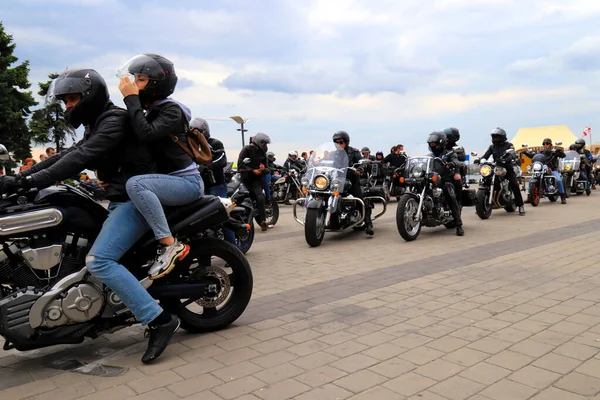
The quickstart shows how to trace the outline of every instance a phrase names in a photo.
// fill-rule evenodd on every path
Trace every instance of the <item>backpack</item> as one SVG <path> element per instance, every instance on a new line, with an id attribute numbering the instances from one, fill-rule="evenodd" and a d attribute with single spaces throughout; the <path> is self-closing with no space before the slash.
<path id="1" fill-rule="evenodd" d="M 211 149 L 204 135 L 194 128 L 186 127 L 186 134 L 187 144 L 182 143 L 178 136 L 172 133 L 170 134 L 170 138 L 176 143 L 198 164 L 205 164 L 212 161 L 212 154 Z"/>

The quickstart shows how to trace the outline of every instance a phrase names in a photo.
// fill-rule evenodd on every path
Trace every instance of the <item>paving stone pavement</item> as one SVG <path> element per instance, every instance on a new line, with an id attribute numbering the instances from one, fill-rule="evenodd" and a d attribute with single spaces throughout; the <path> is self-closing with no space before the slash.
<path id="1" fill-rule="evenodd" d="M 257 233 L 256 242 L 248 255 L 255 277 L 254 297 L 245 313 L 230 329 L 200 336 L 180 332 L 157 364 L 143 366 L 139 360 L 145 345 L 141 327 L 132 327 L 80 345 L 49 348 L 28 352 L 0 352 L 0 399 L 157 399 L 317 400 L 321 399 L 500 400 L 551 400 L 600 399 L 600 266 L 594 253 L 600 196 L 596 191 L 589 197 L 570 198 L 567 206 L 544 201 L 524 217 L 498 210 L 486 221 L 479 220 L 471 207 L 464 210 L 465 237 L 458 237 L 444 228 L 424 228 L 418 240 L 407 244 L 398 235 L 395 224 L 396 202 L 390 203 L 387 214 L 375 222 L 375 238 L 367 238 L 363 232 L 328 233 L 320 248 L 309 248 L 304 240 L 302 227 L 293 221 L 290 207 L 283 207 L 278 225 L 267 233 Z M 71 363 L 120 367 L 121 375 L 108 377 L 59 369 Z"/>

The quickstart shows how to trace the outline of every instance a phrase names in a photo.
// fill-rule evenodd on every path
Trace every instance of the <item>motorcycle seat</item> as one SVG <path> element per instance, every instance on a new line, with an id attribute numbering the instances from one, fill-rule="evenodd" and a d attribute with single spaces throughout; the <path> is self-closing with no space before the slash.
<path id="1" fill-rule="evenodd" d="M 227 196 L 230 197 L 232 196 L 234 192 L 238 189 L 241 184 L 241 182 L 237 181 L 232 181 L 227 184 Z"/>
<path id="2" fill-rule="evenodd" d="M 218 198 L 215 196 L 209 195 L 205 195 L 197 200 L 191 203 L 181 206 L 168 207 L 164 207 L 165 214 L 170 225 L 190 215 L 196 211 L 212 203 L 216 200 L 218 201 Z"/>

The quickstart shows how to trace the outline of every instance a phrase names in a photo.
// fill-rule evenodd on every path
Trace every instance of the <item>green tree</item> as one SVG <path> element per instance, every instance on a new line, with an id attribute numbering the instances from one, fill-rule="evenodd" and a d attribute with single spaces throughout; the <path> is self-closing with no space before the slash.
<path id="1" fill-rule="evenodd" d="M 64 111 L 61 104 L 56 101 L 49 101 L 44 107 L 33 112 L 29 125 L 30 130 L 33 136 L 33 141 L 37 144 L 41 144 L 54 143 L 57 152 L 61 151 L 65 145 L 67 137 L 76 139 L 76 130 L 69 124 L 65 118 Z M 40 89 L 37 94 L 45 98 L 52 80 L 59 76 L 53 73 L 48 75 L 50 81 L 38 83 Z"/>
<path id="2" fill-rule="evenodd" d="M 21 161 L 31 156 L 31 143 L 32 135 L 27 126 L 26 119 L 31 114 L 30 107 L 37 105 L 30 91 L 24 91 L 32 85 L 28 82 L 29 69 L 29 61 L 27 60 L 11 68 L 19 59 L 13 55 L 16 45 L 13 41 L 13 37 L 5 32 L 2 22 L 0 20 L 0 143 L 6 146 L 13 154 L 16 160 Z M 12 168 L 17 165 L 13 162 L 4 162 L 4 167 Z"/>

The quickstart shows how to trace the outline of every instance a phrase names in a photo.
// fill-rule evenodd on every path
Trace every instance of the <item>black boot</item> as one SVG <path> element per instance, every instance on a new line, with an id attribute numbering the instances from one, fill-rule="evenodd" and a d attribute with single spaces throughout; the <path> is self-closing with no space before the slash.
<path id="1" fill-rule="evenodd" d="M 174 316 L 171 316 L 171 321 L 164 323 L 155 325 L 151 322 L 146 332 L 146 336 L 149 337 L 148 346 L 146 351 L 142 358 L 142 362 L 146 364 L 154 361 L 162 354 L 168 345 L 170 340 L 175 332 L 177 331 L 180 325 L 180 321 L 178 317 Z"/>
<path id="2" fill-rule="evenodd" d="M 462 225 L 458 225 L 456 228 L 456 235 L 459 236 L 464 236 L 464 231 L 462 227 Z"/>
<path id="3" fill-rule="evenodd" d="M 565 193 L 561 193 L 563 194 L 560 194 L 561 200 L 561 204 L 567 204 L 566 198 L 566 194 Z"/>

